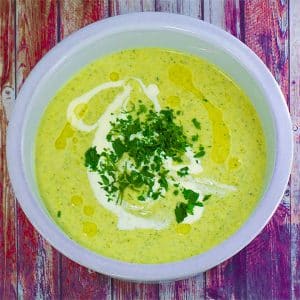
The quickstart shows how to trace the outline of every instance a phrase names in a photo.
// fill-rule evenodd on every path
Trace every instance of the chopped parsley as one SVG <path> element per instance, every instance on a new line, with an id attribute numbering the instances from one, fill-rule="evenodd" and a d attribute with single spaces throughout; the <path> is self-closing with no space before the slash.
<path id="1" fill-rule="evenodd" d="M 181 223 L 187 216 L 187 204 L 182 202 L 178 204 L 177 205 L 175 209 L 175 215 L 177 223 Z"/>
<path id="2" fill-rule="evenodd" d="M 197 135 L 193 135 L 191 139 L 193 140 L 191 141 L 197 141 L 199 137 L 198 134 Z"/>
<path id="3" fill-rule="evenodd" d="M 199 197 L 199 194 L 189 189 L 184 189 L 183 188 L 182 193 L 187 203 L 183 202 L 178 203 L 175 209 L 175 214 L 177 223 L 181 223 L 184 219 L 186 217 L 189 215 L 193 215 L 194 213 L 194 207 L 197 206 L 202 207 L 204 206 L 203 202 L 208 200 L 211 196 L 212 195 L 205 195 L 202 200 L 202 202 L 198 201 Z"/>
<path id="4" fill-rule="evenodd" d="M 188 167 L 185 167 L 181 168 L 181 169 L 177 171 L 177 175 L 179 175 L 181 177 L 187 176 L 189 173 L 189 168 Z"/>
<path id="5" fill-rule="evenodd" d="M 96 172 L 100 175 L 98 183 L 106 193 L 108 201 L 113 201 L 117 204 L 121 203 L 126 192 L 135 191 L 138 201 L 156 200 L 164 196 L 164 193 L 169 190 L 170 186 L 174 188 L 173 193 L 176 197 L 181 191 L 183 198 L 187 201 L 178 203 L 175 208 L 175 216 L 178 223 L 182 222 L 188 214 L 193 214 L 194 206 L 203 206 L 203 203 L 199 200 L 199 194 L 192 190 L 183 188 L 175 179 L 177 177 L 166 168 L 165 161 L 169 158 L 178 163 L 183 162 L 183 157 L 187 150 L 187 147 L 191 147 L 181 125 L 176 122 L 176 114 L 172 109 L 166 108 L 157 112 L 147 108 L 140 100 L 137 106 L 132 105 L 131 111 L 122 111 L 120 116 L 115 118 L 110 124 L 111 128 L 106 137 L 111 147 L 102 149 L 102 151 L 98 153 L 95 146 L 88 149 L 85 153 L 85 166 L 92 172 Z M 176 172 L 177 176 L 182 177 L 189 175 L 189 169 L 186 165 Z M 201 157 L 206 153 L 202 144 L 194 157 Z M 192 121 L 195 127 L 201 129 L 200 122 L 194 119 Z M 193 135 L 191 141 L 198 141 L 198 135 Z M 203 200 L 204 201 L 208 199 L 210 195 L 206 195 Z"/>
<path id="6" fill-rule="evenodd" d="M 198 129 L 201 129 L 201 125 L 199 121 L 195 118 L 193 118 L 192 121 L 193 125 Z"/>
<path id="7" fill-rule="evenodd" d="M 203 145 L 200 145 L 199 150 L 194 156 L 196 158 L 200 158 L 204 156 L 205 154 L 205 150 Z"/>
<path id="8" fill-rule="evenodd" d="M 167 178 L 169 172 L 164 165 L 164 160 L 169 157 L 176 161 L 180 160 L 189 145 L 185 134 L 181 125 L 176 124 L 173 110 L 167 108 L 157 112 L 151 110 L 147 111 L 146 107 L 140 104 L 139 109 L 135 115 L 124 111 L 122 118 L 118 118 L 113 122 L 111 122 L 111 129 L 107 135 L 107 140 L 112 144 L 112 149 L 104 149 L 101 153 L 97 153 L 96 147 L 89 148 L 85 154 L 85 165 L 92 171 L 99 173 L 99 183 L 105 191 L 109 201 L 115 200 L 117 203 L 121 202 L 125 191 L 128 188 L 138 192 L 137 200 L 144 201 L 148 199 L 156 200 L 170 187 Z M 154 181 L 158 178 L 158 186 Z M 183 173 L 188 170 L 182 170 Z"/>
<path id="9" fill-rule="evenodd" d="M 85 154 L 85 166 L 90 168 L 92 171 L 96 171 L 97 169 L 98 164 L 100 156 L 97 152 L 96 147 L 92 147 L 88 149 L 88 150 Z"/>
<path id="10" fill-rule="evenodd" d="M 208 195 L 205 195 L 202 201 L 206 201 L 213 195 L 210 194 L 206 194 Z"/>
<path id="11" fill-rule="evenodd" d="M 57 211 L 57 217 L 60 218 L 61 216 L 61 211 L 59 211 L 61 210 Z"/>

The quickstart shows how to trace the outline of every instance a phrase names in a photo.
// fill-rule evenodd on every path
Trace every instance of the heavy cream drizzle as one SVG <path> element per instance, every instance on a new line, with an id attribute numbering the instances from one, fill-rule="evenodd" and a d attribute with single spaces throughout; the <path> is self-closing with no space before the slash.
<path id="1" fill-rule="evenodd" d="M 160 111 L 161 109 L 158 99 L 159 90 L 157 84 L 151 84 L 147 86 L 139 78 L 131 77 L 126 80 L 112 81 L 101 84 L 88 92 L 74 99 L 69 105 L 67 111 L 67 119 L 73 127 L 80 131 L 89 132 L 96 130 L 92 146 L 96 146 L 97 152 L 102 152 L 104 148 L 111 149 L 111 144 L 105 139 L 111 128 L 111 123 L 118 117 L 122 117 L 122 114 L 116 115 L 115 113 L 122 108 L 126 109 L 126 106 L 129 100 L 132 89 L 129 79 L 136 81 L 146 96 L 153 104 L 156 111 Z M 121 205 L 117 205 L 112 201 L 108 201 L 106 193 L 98 183 L 99 177 L 98 173 L 87 171 L 89 181 L 95 196 L 102 206 L 118 216 L 118 228 L 122 230 L 143 229 L 154 229 L 159 230 L 168 227 L 171 221 L 170 219 L 164 218 L 136 216 L 125 210 L 129 207 L 134 210 L 138 208 L 130 204 L 124 199 Z M 166 159 L 164 163 L 166 168 L 171 171 L 174 178 L 183 188 L 191 189 L 199 194 L 200 199 L 206 194 L 216 194 L 220 196 L 225 196 L 227 192 L 234 191 L 236 188 L 232 186 L 219 183 L 209 179 L 201 179 L 190 176 L 183 178 L 178 176 L 176 172 L 180 169 L 187 166 L 190 173 L 195 175 L 202 172 L 202 168 L 200 160 L 194 158 L 194 152 L 189 146 L 185 154 L 187 159 L 189 160 L 189 164 L 177 164 L 176 166 L 171 158 Z M 82 119 L 76 115 L 75 111 L 78 105 L 87 104 L 95 95 L 104 90 L 111 88 L 120 88 L 124 88 L 114 99 L 97 121 L 91 125 L 84 123 Z M 184 219 L 183 223 L 193 223 L 200 219 L 203 212 L 204 207 L 194 207 L 194 215 L 189 215 Z M 154 185 L 154 189 L 159 187 Z"/>

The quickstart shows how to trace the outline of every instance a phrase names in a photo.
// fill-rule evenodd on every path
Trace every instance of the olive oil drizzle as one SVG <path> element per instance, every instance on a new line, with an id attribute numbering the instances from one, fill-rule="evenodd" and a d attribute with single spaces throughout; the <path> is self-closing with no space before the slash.
<path id="1" fill-rule="evenodd" d="M 225 162 L 229 154 L 230 150 L 230 135 L 228 127 L 224 121 L 222 112 L 217 107 L 207 100 L 201 91 L 194 85 L 191 71 L 183 65 L 176 64 L 169 67 L 169 77 L 172 82 L 178 86 L 190 92 L 195 96 L 200 99 L 202 104 L 206 110 L 209 118 L 212 125 L 213 137 L 213 142 L 211 152 L 211 156 L 212 160 L 216 163 L 221 164 Z"/>

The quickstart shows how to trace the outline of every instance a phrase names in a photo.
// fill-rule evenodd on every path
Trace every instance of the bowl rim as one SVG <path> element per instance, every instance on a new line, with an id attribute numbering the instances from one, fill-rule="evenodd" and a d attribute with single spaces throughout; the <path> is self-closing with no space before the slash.
<path id="1" fill-rule="evenodd" d="M 233 36 L 213 25 L 191 17 L 168 13 L 146 12 L 140 12 L 108 18 L 91 24 L 72 34 L 52 48 L 37 64 L 30 73 L 19 93 L 9 124 L 7 134 L 7 161 L 10 178 L 16 197 L 27 217 L 41 235 L 55 248 L 70 259 L 95 271 L 117 278 L 125 280 L 151 282 L 180 279 L 195 275 L 211 268 L 231 257 L 251 242 L 269 221 L 278 206 L 286 188 L 291 170 L 293 151 L 293 141 L 291 120 L 284 97 L 277 83 L 268 69 L 253 51 Z M 118 32 L 137 30 L 156 29 L 165 29 L 177 31 L 185 31 L 199 38 L 203 31 L 222 42 L 252 73 L 264 89 L 268 90 L 267 101 L 273 114 L 277 143 L 275 165 L 269 187 L 257 208 L 248 220 L 236 233 L 217 246 L 202 254 L 180 261 L 158 264 L 141 264 L 124 262 L 102 256 L 91 251 L 73 241 L 64 234 L 53 221 L 36 206 L 32 200 L 34 196 L 28 187 L 24 169 L 22 150 L 23 137 L 22 130 L 25 120 L 26 110 L 35 86 L 47 72 L 53 61 L 58 61 L 62 56 L 83 39 L 100 38 Z"/>

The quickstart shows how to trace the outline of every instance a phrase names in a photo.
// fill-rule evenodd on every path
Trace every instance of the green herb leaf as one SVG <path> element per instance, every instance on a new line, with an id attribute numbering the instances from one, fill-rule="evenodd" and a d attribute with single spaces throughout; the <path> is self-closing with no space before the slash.
<path id="1" fill-rule="evenodd" d="M 126 150 L 126 146 L 124 145 L 120 139 L 119 137 L 118 139 L 117 139 L 112 142 L 112 146 L 116 154 L 119 158 L 122 157 L 122 156 Z"/>
<path id="2" fill-rule="evenodd" d="M 192 138 L 193 143 L 194 142 L 198 140 L 199 137 L 198 134 L 197 135 L 193 135 Z"/>
<path id="3" fill-rule="evenodd" d="M 181 177 L 187 176 L 189 173 L 189 168 L 188 167 L 185 167 L 181 168 L 181 169 L 177 171 L 177 174 Z"/>
<path id="4" fill-rule="evenodd" d="M 204 156 L 206 152 L 205 153 L 204 146 L 202 145 L 200 145 L 199 150 L 194 156 L 195 158 L 199 158 Z"/>
<path id="5" fill-rule="evenodd" d="M 201 125 L 199 121 L 195 118 L 193 118 L 192 121 L 194 125 L 197 129 L 201 129 Z"/>
<path id="6" fill-rule="evenodd" d="M 207 201 L 212 195 L 210 194 L 208 194 L 204 196 L 203 201 Z"/>
<path id="7" fill-rule="evenodd" d="M 178 204 L 177 205 L 175 209 L 175 215 L 177 223 L 181 223 L 187 215 L 187 204 L 186 204 L 182 202 Z"/>
<path id="8" fill-rule="evenodd" d="M 58 211 L 57 213 L 57 217 L 60 218 L 61 216 L 61 211 Z"/>
<path id="9" fill-rule="evenodd" d="M 190 202 L 194 203 L 198 200 L 199 196 L 199 193 L 194 192 L 193 190 L 187 189 L 183 189 L 182 193 L 183 193 L 184 198 Z"/>
<path id="10" fill-rule="evenodd" d="M 88 149 L 85 154 L 85 166 L 90 168 L 92 171 L 96 171 L 97 169 L 98 164 L 100 157 L 96 150 L 96 146 Z"/>
<path id="11" fill-rule="evenodd" d="M 104 185 L 108 185 L 109 184 L 109 180 L 105 175 L 101 175 L 102 182 Z"/>
<path id="12" fill-rule="evenodd" d="M 144 104 L 140 104 L 139 107 L 139 109 L 137 113 L 139 115 L 147 112 L 147 109 L 145 105 Z"/>

